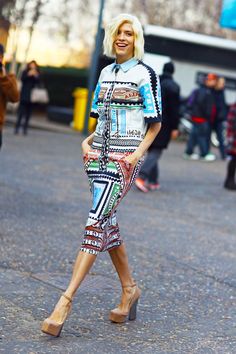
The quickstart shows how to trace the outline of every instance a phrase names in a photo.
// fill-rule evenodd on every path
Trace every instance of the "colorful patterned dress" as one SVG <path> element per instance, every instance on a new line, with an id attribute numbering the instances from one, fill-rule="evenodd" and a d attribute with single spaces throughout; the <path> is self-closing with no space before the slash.
<path id="1" fill-rule="evenodd" d="M 148 124 L 161 121 L 161 93 L 159 80 L 153 69 L 142 62 L 133 58 L 119 65 L 114 63 L 104 68 L 101 73 L 96 88 L 92 106 L 91 117 L 99 118 L 90 151 L 84 157 L 84 167 L 88 176 L 93 202 L 86 225 L 81 250 L 96 255 L 102 251 L 110 250 L 121 245 L 122 241 L 116 216 L 116 210 L 118 205 L 130 188 L 137 175 L 142 162 L 141 160 L 134 167 L 125 160 L 126 156 L 133 153 L 137 148 L 144 138 L 147 130 Z"/>

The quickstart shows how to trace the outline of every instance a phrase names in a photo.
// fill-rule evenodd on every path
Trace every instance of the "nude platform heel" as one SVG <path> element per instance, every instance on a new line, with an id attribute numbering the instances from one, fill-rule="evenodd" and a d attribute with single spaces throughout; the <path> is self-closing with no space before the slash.
<path id="1" fill-rule="evenodd" d="M 132 284 L 134 285 L 124 286 L 121 288 L 132 288 L 136 287 L 136 288 L 133 295 L 129 301 L 128 308 L 129 308 L 127 312 L 125 312 L 121 311 L 119 307 L 121 305 L 118 305 L 118 307 L 110 311 L 109 320 L 116 323 L 121 323 L 125 322 L 127 318 L 131 321 L 136 319 L 137 311 L 137 307 L 138 301 L 140 297 L 141 293 L 141 291 L 136 284 Z"/>
<path id="2" fill-rule="evenodd" d="M 49 317 L 43 321 L 41 329 L 42 332 L 49 335 L 57 337 L 59 337 L 62 330 L 64 324 L 71 310 L 71 307 L 72 299 L 68 296 L 64 294 L 61 295 L 66 298 L 69 302 L 69 307 L 64 319 L 63 320 L 62 322 L 57 322 L 54 320 L 50 319 L 50 317 Z"/>

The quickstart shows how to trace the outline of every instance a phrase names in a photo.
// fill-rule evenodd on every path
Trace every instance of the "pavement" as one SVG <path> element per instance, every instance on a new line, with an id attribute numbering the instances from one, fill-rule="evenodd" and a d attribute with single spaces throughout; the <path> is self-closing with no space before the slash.
<path id="1" fill-rule="evenodd" d="M 41 111 L 34 113 L 30 120 L 30 125 L 31 129 L 43 130 L 60 133 L 74 134 L 77 132 L 72 128 L 72 124 L 69 126 L 48 120 L 46 115 L 45 112 L 39 112 Z M 15 125 L 16 121 L 16 115 L 15 108 L 12 108 L 10 112 L 9 111 L 6 117 L 6 125 L 10 125 L 11 126 Z"/>
<path id="2" fill-rule="evenodd" d="M 236 353 L 236 220 L 235 216 L 236 194 L 222 188 L 227 162 L 219 160 L 212 163 L 188 161 L 182 159 L 184 142 L 173 142 L 161 158 L 161 190 L 144 194 L 133 187 L 120 206 L 119 213 L 121 231 L 127 246 L 131 268 L 142 291 L 137 320 L 118 325 L 110 323 L 108 319 L 109 311 L 119 302 L 121 289 L 108 255 L 104 253 L 98 256 L 96 263 L 80 288 L 73 302 L 73 310 L 64 327 L 60 338 L 52 338 L 41 333 L 40 326 L 43 319 L 47 317 L 69 280 L 73 264 L 83 236 L 83 230 L 91 203 L 87 179 L 83 169 L 80 146 L 83 136 L 66 127 L 54 127 L 38 126 L 37 118 L 33 118 L 31 124 L 35 123 L 34 129 L 30 129 L 28 136 L 14 135 L 11 124 L 6 125 L 3 135 L 4 144 L 0 154 L 0 333 L 0 353 L 22 353 L 26 354 L 47 353 L 128 353 L 230 354 Z"/>

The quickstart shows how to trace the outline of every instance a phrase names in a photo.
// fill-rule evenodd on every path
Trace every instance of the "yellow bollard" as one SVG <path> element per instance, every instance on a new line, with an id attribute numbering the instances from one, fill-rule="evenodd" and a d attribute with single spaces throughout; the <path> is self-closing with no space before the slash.
<path id="1" fill-rule="evenodd" d="M 76 88 L 73 93 L 73 97 L 75 98 L 74 105 L 73 124 L 73 128 L 78 131 L 82 132 L 84 128 L 85 118 L 86 108 L 88 96 L 88 89 L 84 88 Z M 95 118 L 90 117 L 89 119 L 88 126 L 88 130 L 93 133 L 95 126 L 96 122 Z"/>

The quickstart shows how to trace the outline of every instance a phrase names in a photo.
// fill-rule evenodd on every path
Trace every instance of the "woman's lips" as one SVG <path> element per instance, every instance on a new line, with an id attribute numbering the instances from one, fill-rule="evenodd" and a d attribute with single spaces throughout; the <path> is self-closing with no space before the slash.
<path id="1" fill-rule="evenodd" d="M 127 45 L 123 43 L 116 43 L 116 46 L 120 48 L 125 48 Z"/>

